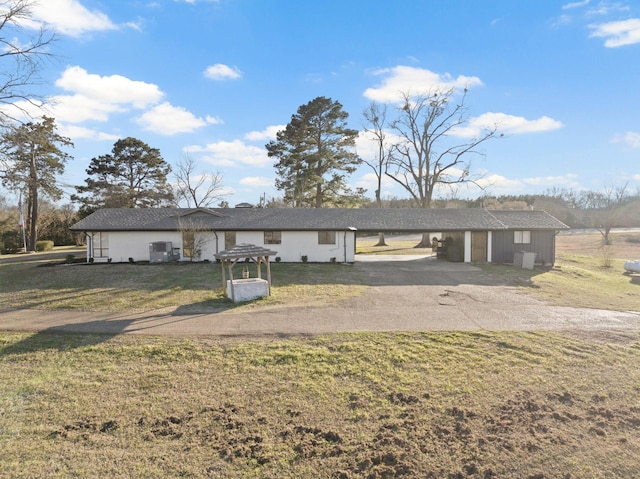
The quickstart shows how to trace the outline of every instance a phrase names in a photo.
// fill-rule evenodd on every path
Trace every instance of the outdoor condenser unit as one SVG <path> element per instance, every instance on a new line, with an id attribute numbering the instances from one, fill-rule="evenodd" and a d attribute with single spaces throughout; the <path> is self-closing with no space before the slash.
<path id="1" fill-rule="evenodd" d="M 172 242 L 154 242 L 149 244 L 149 248 L 150 262 L 152 263 L 163 262 L 176 261 L 180 259 L 180 255 L 177 248 L 174 249 L 172 246 Z"/>

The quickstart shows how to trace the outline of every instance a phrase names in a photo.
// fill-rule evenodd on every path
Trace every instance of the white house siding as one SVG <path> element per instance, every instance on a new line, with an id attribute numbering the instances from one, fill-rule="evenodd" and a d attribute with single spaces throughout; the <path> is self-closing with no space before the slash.
<path id="1" fill-rule="evenodd" d="M 95 262 L 105 262 L 110 259 L 114 262 L 128 262 L 131 257 L 135 261 L 149 261 L 149 244 L 153 242 L 168 241 L 172 242 L 172 246 L 180 248 L 180 252 L 182 255 L 182 236 L 180 232 L 125 232 L 112 231 L 101 233 L 108 235 L 108 257 L 100 257 L 94 256 Z"/>
<path id="2" fill-rule="evenodd" d="M 281 231 L 281 244 L 264 244 L 264 231 L 237 231 L 236 236 L 236 243 L 248 243 L 267 248 L 277 252 L 275 256 L 280 257 L 283 262 L 300 262 L 305 255 L 309 262 L 330 262 L 334 257 L 336 262 L 353 262 L 355 253 L 355 231 L 335 231 L 335 244 L 318 244 L 318 231 Z"/>
<path id="3" fill-rule="evenodd" d="M 264 244 L 264 231 L 236 231 L 236 243 L 248 243 L 267 248 L 277 252 L 275 256 L 280 257 L 283 262 L 302 262 L 302 256 L 307 256 L 308 262 L 330 262 L 334 257 L 336 262 L 353 262 L 355 253 L 355 233 L 351 231 L 335 231 L 336 244 L 318 244 L 318 231 L 281 231 L 281 244 Z M 111 231 L 107 233 L 109 242 L 108 257 L 94 257 L 95 262 L 106 262 L 110 259 L 114 262 L 128 262 L 130 257 L 135 261 L 149 261 L 149 244 L 153 242 L 171 241 L 173 248 L 178 248 L 181 256 L 181 261 L 191 261 L 191 258 L 185 258 L 183 248 L 181 232 L 157 232 L 153 231 L 145 232 L 133 232 Z M 225 249 L 224 241 L 225 231 L 196 233 L 196 243 L 201 249 L 201 254 L 199 260 L 215 261 L 215 254 Z"/>

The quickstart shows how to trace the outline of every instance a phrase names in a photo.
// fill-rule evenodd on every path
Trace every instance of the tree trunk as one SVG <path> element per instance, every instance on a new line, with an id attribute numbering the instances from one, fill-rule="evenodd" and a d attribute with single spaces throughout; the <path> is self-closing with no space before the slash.
<path id="1" fill-rule="evenodd" d="M 31 180 L 29 196 L 30 194 L 29 226 L 29 234 L 28 251 L 36 251 L 37 231 L 38 205 L 38 174 L 35 155 L 34 151 L 31 156 L 30 167 L 30 182 Z"/>
<path id="2" fill-rule="evenodd" d="M 428 232 L 424 232 L 426 233 L 422 233 L 422 236 L 421 241 L 413 248 L 431 248 L 432 246 L 431 240 L 429 237 L 430 233 Z"/>
<path id="3" fill-rule="evenodd" d="M 322 208 L 323 204 L 322 187 L 321 183 L 318 183 L 316 187 L 316 199 L 315 203 L 316 203 L 315 207 L 318 208 Z"/>
<path id="4" fill-rule="evenodd" d="M 387 245 L 385 241 L 385 237 L 384 233 L 379 233 L 379 238 L 378 243 L 373 246 L 387 246 Z"/>

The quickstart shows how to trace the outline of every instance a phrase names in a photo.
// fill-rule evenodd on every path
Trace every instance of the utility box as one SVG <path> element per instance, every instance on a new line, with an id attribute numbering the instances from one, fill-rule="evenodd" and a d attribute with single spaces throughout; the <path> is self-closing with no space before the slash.
<path id="1" fill-rule="evenodd" d="M 514 258 L 513 265 L 520 268 L 525 269 L 533 269 L 535 264 L 535 253 L 533 252 L 519 251 L 514 253 Z"/>
<path id="2" fill-rule="evenodd" d="M 172 242 L 164 242 L 154 242 L 149 244 L 149 261 L 153 263 L 174 261 L 178 261 L 180 259 L 179 248 L 172 248 Z"/>

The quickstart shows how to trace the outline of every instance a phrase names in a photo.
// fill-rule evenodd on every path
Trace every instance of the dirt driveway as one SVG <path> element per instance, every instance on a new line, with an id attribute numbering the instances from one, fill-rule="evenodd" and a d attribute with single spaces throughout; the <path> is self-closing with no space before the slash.
<path id="1" fill-rule="evenodd" d="M 617 329 L 640 330 L 640 312 L 625 312 L 549 306 L 527 295 L 517 288 L 506 286 L 479 268 L 469 264 L 445 262 L 426 257 L 359 256 L 358 261 L 351 267 L 358 268 L 370 286 L 363 295 L 340 302 L 317 306 L 255 306 L 222 312 L 182 312 L 173 308 L 136 313 L 93 313 L 70 311 L 46 311 L 24 310 L 0 311 L 0 330 L 57 331 L 117 334 L 125 332 L 130 333 L 173 335 L 280 335 L 370 331 L 486 330 L 612 330 Z"/>

